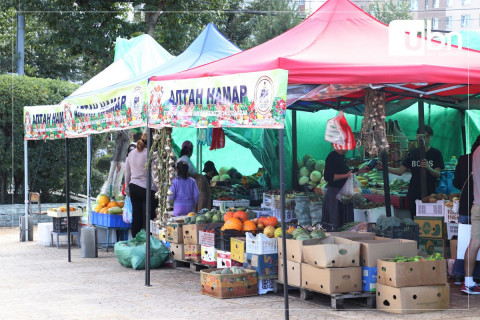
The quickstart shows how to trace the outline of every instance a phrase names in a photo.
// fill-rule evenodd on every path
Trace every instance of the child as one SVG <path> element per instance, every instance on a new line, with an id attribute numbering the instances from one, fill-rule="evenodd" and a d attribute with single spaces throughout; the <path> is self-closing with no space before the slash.
<path id="1" fill-rule="evenodd" d="M 199 192 L 197 187 L 196 182 L 192 177 L 188 177 L 188 173 L 189 167 L 187 163 L 183 161 L 179 161 L 176 166 L 177 176 L 172 182 L 172 186 L 170 188 L 171 194 L 168 198 L 174 202 L 174 211 L 173 209 L 174 216 L 178 216 L 187 215 L 188 213 L 193 211 L 197 204 L 199 196 Z"/>

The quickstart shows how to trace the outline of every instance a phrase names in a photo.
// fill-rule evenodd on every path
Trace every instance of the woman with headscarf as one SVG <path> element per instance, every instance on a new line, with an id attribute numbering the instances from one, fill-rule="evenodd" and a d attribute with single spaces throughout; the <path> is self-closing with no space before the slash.
<path id="1" fill-rule="evenodd" d="M 176 161 L 178 162 L 183 161 L 187 163 L 188 167 L 188 174 L 193 177 L 195 177 L 197 173 L 197 171 L 190 159 L 193 153 L 193 143 L 187 140 L 183 142 L 180 154 L 180 158 Z"/>

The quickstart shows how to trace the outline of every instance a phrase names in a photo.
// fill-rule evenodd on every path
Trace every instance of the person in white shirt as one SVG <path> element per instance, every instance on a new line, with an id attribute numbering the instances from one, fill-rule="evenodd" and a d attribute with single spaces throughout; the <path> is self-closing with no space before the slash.
<path id="1" fill-rule="evenodd" d="M 195 177 L 197 173 L 197 171 L 190 159 L 193 153 L 193 143 L 187 140 L 183 142 L 180 154 L 180 158 L 178 159 L 176 163 L 178 163 L 181 161 L 183 161 L 187 163 L 189 167 L 188 172 L 190 176 Z"/>

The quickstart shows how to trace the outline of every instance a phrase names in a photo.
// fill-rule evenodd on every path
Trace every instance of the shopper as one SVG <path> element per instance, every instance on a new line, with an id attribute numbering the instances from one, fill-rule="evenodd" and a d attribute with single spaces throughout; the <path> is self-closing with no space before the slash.
<path id="1" fill-rule="evenodd" d="M 208 183 L 210 183 L 213 177 L 218 175 L 218 171 L 217 171 L 213 162 L 211 161 L 207 161 L 204 165 L 203 171 L 205 174 L 206 179 L 207 177 Z"/>
<path id="2" fill-rule="evenodd" d="M 145 132 L 140 140 L 137 141 L 136 150 L 132 150 L 129 154 L 126 160 L 125 182 L 128 187 L 126 189 L 126 194 L 131 197 L 132 207 L 132 219 L 131 230 L 133 238 L 142 228 L 146 228 L 146 223 L 149 223 L 146 218 L 146 197 L 147 175 L 146 165 L 148 156 L 147 147 L 147 135 Z M 155 193 L 158 187 L 154 184 L 154 180 L 152 176 L 151 189 L 151 194 L 150 219 L 155 218 L 155 210 L 157 205 L 157 201 L 155 201 Z"/>
<path id="3" fill-rule="evenodd" d="M 326 190 L 323 203 L 322 223 L 326 223 L 335 227 L 339 227 L 348 222 L 353 222 L 353 207 L 349 210 L 343 207 L 337 198 L 337 196 L 344 185 L 352 174 L 352 170 L 348 166 L 345 156 L 348 150 L 334 150 L 326 158 L 325 163 L 324 178 L 327 182 Z"/>
<path id="4" fill-rule="evenodd" d="M 188 174 L 194 178 L 197 173 L 197 171 L 190 158 L 192 156 L 193 152 L 193 143 L 187 140 L 183 142 L 181 150 L 180 157 L 177 161 L 177 163 L 181 161 L 183 161 L 187 163 L 188 167 Z"/>
<path id="5" fill-rule="evenodd" d="M 480 144 L 480 134 L 472 146 L 470 154 L 464 155 L 459 158 L 455 171 L 453 182 L 454 187 L 461 190 L 459 209 L 459 223 L 464 224 L 470 224 L 470 214 L 473 203 L 474 194 L 473 191 L 472 166 L 471 166 L 473 154 Z M 453 270 L 455 277 L 455 284 L 461 285 L 464 274 L 464 259 L 455 259 Z M 479 268 L 475 268 L 475 274 L 478 275 L 480 271 Z"/>
<path id="6" fill-rule="evenodd" d="M 410 152 L 404 160 L 399 168 L 388 167 L 388 172 L 398 175 L 402 175 L 408 169 L 410 169 L 412 175 L 407 193 L 408 205 L 412 220 L 416 214 L 416 207 L 415 200 L 421 199 L 420 172 L 420 168 L 426 168 L 426 179 L 427 195 L 434 193 L 437 185 L 437 179 L 441 176 L 441 171 L 444 167 L 443 157 L 439 150 L 431 147 L 430 142 L 433 135 L 433 131 L 431 127 L 425 124 L 423 133 L 420 131 L 420 127 L 417 131 L 417 139 L 419 144 L 423 142 L 425 149 L 425 159 L 420 159 L 419 149 L 417 148 Z M 383 168 L 383 164 L 379 161 L 378 166 L 380 170 Z"/>
<path id="7" fill-rule="evenodd" d="M 174 216 L 178 216 L 185 215 L 191 212 L 193 212 L 197 204 L 199 196 L 199 192 L 196 183 L 194 179 L 188 176 L 188 172 L 189 168 L 187 163 L 183 161 L 179 161 L 176 165 L 177 177 L 172 181 L 172 185 L 170 188 L 171 194 L 168 196 L 170 200 L 172 200 L 174 204 L 173 209 Z"/>
<path id="8" fill-rule="evenodd" d="M 212 203 L 210 185 L 206 175 L 198 174 L 195 177 L 195 179 L 196 183 L 199 194 L 199 196 L 196 208 L 196 212 L 200 212 L 202 209 L 206 209 L 210 210 L 212 207 Z"/>
<path id="9" fill-rule="evenodd" d="M 470 294 L 480 294 L 480 288 L 479 284 L 475 283 L 473 279 L 473 273 L 476 259 L 480 246 L 480 148 L 477 148 L 473 154 L 472 161 L 472 167 L 473 189 L 474 196 L 473 205 L 471 211 L 471 237 L 469 245 L 465 253 L 465 280 L 461 290 L 465 293 Z"/>

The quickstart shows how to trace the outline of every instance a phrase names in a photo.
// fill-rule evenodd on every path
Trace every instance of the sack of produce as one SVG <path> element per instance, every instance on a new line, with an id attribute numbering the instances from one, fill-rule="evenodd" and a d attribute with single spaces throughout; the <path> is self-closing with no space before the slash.
<path id="1" fill-rule="evenodd" d="M 311 225 L 312 223 L 310 215 L 310 200 L 308 196 L 304 196 L 298 195 L 295 198 L 295 214 L 297 218 L 299 226 L 300 225 Z"/>
<path id="2" fill-rule="evenodd" d="M 309 203 L 309 208 L 311 220 L 312 225 L 314 225 L 320 222 L 321 222 L 322 216 L 322 202 L 320 201 L 313 201 Z"/>
<path id="3" fill-rule="evenodd" d="M 145 269 L 146 234 L 145 230 L 143 228 L 136 236 L 134 239 L 127 241 L 119 241 L 114 246 L 114 252 L 117 259 L 120 264 L 126 267 L 135 269 L 136 270 L 140 270 Z M 170 250 L 159 240 L 152 236 L 150 236 L 150 268 L 159 268 L 169 256 Z"/>

